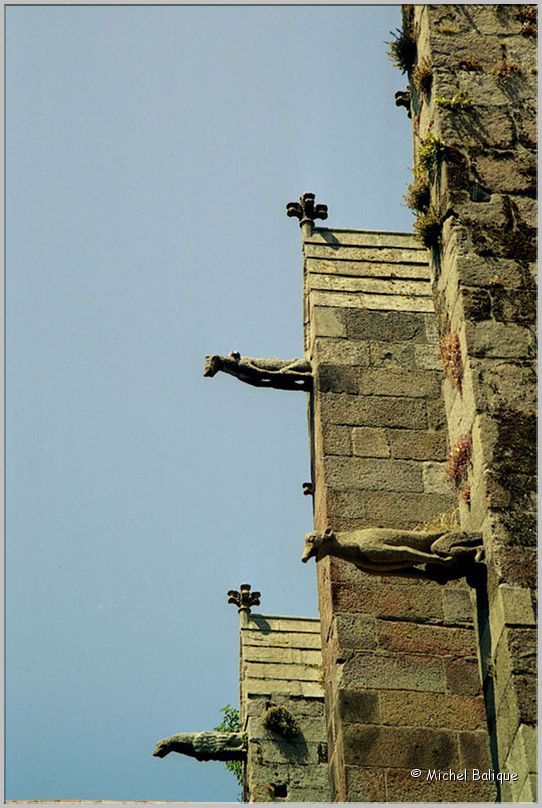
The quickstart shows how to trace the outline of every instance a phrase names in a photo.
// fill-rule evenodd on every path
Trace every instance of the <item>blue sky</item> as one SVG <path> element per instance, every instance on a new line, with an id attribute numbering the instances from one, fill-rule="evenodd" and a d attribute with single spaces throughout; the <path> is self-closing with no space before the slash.
<path id="1" fill-rule="evenodd" d="M 413 221 L 401 198 L 410 179 L 411 124 L 392 96 L 407 83 L 388 60 L 384 42 L 401 23 L 398 6 L 160 6 L 13 6 L 6 8 L 6 570 L 7 574 L 6 663 L 6 795 L 8 799 L 65 799 L 235 801 L 238 785 L 221 763 L 204 764 L 179 756 L 153 759 L 154 741 L 175 732 L 210 729 L 220 720 L 220 706 L 238 701 L 238 620 L 235 608 L 226 604 L 226 591 L 246 581 L 262 592 L 262 613 L 317 616 L 316 569 L 299 563 L 304 533 L 312 528 L 311 504 L 300 485 L 310 478 L 305 393 L 254 389 L 223 375 L 203 379 L 203 356 L 237 349 L 246 355 L 290 357 L 302 355 L 302 282 L 299 226 L 285 215 L 285 205 L 308 190 L 329 206 L 328 226 L 410 231 Z"/>

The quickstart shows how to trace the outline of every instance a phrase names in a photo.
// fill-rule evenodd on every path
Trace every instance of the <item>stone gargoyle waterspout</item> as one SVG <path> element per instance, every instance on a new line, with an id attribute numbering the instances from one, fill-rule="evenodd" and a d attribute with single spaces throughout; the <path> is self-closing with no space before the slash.
<path id="1" fill-rule="evenodd" d="M 312 370 L 310 361 L 305 359 L 287 359 L 242 357 L 239 352 L 235 351 L 226 356 L 220 355 L 206 355 L 203 376 L 212 377 L 219 371 L 229 374 L 248 384 L 260 387 L 270 387 L 285 390 L 299 390 L 310 391 L 312 387 Z"/>
<path id="2" fill-rule="evenodd" d="M 381 528 L 372 528 L 356 530 L 348 532 L 335 532 L 328 528 L 323 533 L 311 532 L 305 536 L 304 552 L 301 561 L 306 562 L 313 557 L 318 561 L 329 555 L 349 561 L 362 571 L 379 575 L 409 575 L 419 577 L 425 573 L 417 568 L 421 565 L 449 570 L 460 567 L 464 564 L 482 563 L 484 558 L 482 534 L 459 531 L 449 531 L 427 532 Z"/>
<path id="3" fill-rule="evenodd" d="M 176 752 L 195 758 L 200 761 L 223 761 L 246 760 L 247 738 L 246 733 L 238 732 L 200 732 L 198 733 L 180 733 L 161 740 L 156 743 L 153 755 L 162 758 L 172 752 Z"/>

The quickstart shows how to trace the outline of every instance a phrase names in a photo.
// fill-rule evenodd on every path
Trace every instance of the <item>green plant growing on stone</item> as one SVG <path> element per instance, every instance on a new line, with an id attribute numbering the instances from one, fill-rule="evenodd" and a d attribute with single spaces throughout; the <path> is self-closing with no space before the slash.
<path id="1" fill-rule="evenodd" d="M 445 145 L 442 139 L 430 133 L 422 142 L 417 155 L 418 168 L 424 171 L 429 175 L 445 159 L 446 149 Z"/>
<path id="2" fill-rule="evenodd" d="M 460 91 L 450 98 L 442 97 L 436 97 L 435 102 L 440 108 L 455 111 L 469 108 L 473 106 L 473 100 L 465 96 Z"/>
<path id="3" fill-rule="evenodd" d="M 410 73 L 415 62 L 417 50 L 416 42 L 412 34 L 407 28 L 403 27 L 402 31 L 396 28 L 396 32 L 390 31 L 395 40 L 386 42 L 389 47 L 388 52 L 388 56 L 396 66 L 400 69 L 402 73 Z"/>
<path id="4" fill-rule="evenodd" d="M 229 704 L 219 709 L 223 714 L 223 718 L 219 725 L 214 727 L 214 731 L 225 732 L 241 732 L 240 715 L 239 710 Z M 238 783 L 242 786 L 243 780 L 243 763 L 240 761 L 228 761 L 224 763 L 226 767 L 236 778 Z"/>
<path id="5" fill-rule="evenodd" d="M 470 500 L 470 488 L 465 480 L 467 480 L 472 450 L 472 440 L 470 436 L 465 434 L 460 436 L 450 449 L 448 456 L 446 468 L 446 475 L 453 487 L 462 497 L 468 503 Z"/>
<path id="6" fill-rule="evenodd" d="M 449 332 L 442 337 L 439 344 L 439 352 L 445 374 L 456 388 L 461 392 L 462 386 L 462 379 L 463 373 L 461 352 L 459 336 L 457 332 Z"/>
<path id="7" fill-rule="evenodd" d="M 414 176 L 414 181 L 408 186 L 406 194 L 404 196 L 405 202 L 408 208 L 417 212 L 427 212 L 430 202 L 430 187 L 429 183 L 425 177 L 419 174 Z"/>
<path id="8" fill-rule="evenodd" d="M 263 724 L 266 729 L 276 733 L 287 740 L 291 740 L 299 734 L 299 727 L 295 719 L 292 715 L 285 707 L 279 706 L 274 706 L 269 708 L 266 712 L 263 720 Z"/>
<path id="9" fill-rule="evenodd" d="M 443 217 L 435 207 L 429 207 L 427 211 L 419 213 L 414 224 L 414 230 L 417 237 L 426 248 L 431 249 L 438 246 L 440 243 Z"/>
<path id="10" fill-rule="evenodd" d="M 433 77 L 433 67 L 429 59 L 423 58 L 414 69 L 413 74 L 413 81 L 418 92 L 422 92 L 429 95 L 431 89 Z"/>

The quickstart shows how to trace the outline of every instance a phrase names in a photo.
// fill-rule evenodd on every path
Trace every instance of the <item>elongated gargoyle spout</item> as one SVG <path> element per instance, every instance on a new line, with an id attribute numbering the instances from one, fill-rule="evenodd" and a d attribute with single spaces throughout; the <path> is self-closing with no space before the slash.
<path id="1" fill-rule="evenodd" d="M 180 733 L 158 741 L 152 755 L 163 758 L 171 752 L 175 752 L 195 758 L 200 761 L 224 761 L 245 760 L 247 752 L 247 738 L 246 733 L 236 732 L 200 732 L 196 733 Z"/>
<path id="2" fill-rule="evenodd" d="M 260 387 L 271 387 L 277 389 L 311 391 L 313 381 L 311 363 L 306 359 L 287 359 L 242 357 L 239 353 L 235 351 L 226 356 L 220 355 L 206 355 L 203 376 L 212 377 L 220 371 L 231 375 L 248 384 Z"/>

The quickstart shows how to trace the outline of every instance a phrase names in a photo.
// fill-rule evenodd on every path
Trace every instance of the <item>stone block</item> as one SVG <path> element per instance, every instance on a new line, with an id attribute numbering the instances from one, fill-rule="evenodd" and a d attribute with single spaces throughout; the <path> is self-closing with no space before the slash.
<path id="1" fill-rule="evenodd" d="M 450 589 L 448 586 L 442 596 L 444 614 L 446 621 L 454 623 L 457 622 L 472 622 L 474 613 L 474 605 L 471 600 L 471 595 L 466 585 L 464 589 Z"/>
<path id="2" fill-rule="evenodd" d="M 426 401 L 427 413 L 427 428 L 436 430 L 445 429 L 447 424 L 445 409 L 441 399 L 436 399 Z"/>
<path id="3" fill-rule="evenodd" d="M 376 627 L 379 648 L 383 650 L 431 655 L 460 657 L 465 656 L 472 658 L 476 653 L 476 644 L 473 629 L 465 628 L 434 626 L 399 621 L 377 620 Z"/>
<path id="4" fill-rule="evenodd" d="M 308 274 L 322 274 L 368 278 L 376 278 L 381 279 L 395 275 L 407 279 L 429 279 L 429 269 L 425 257 L 425 250 L 415 252 L 411 251 L 415 257 L 411 262 L 398 265 L 384 262 L 365 260 L 342 260 L 310 258 L 305 261 Z"/>
<path id="5" fill-rule="evenodd" d="M 385 247 L 386 249 L 395 248 L 407 252 L 410 261 L 418 260 L 423 262 L 425 258 L 424 252 L 412 234 L 400 232 L 381 232 L 369 230 L 340 228 L 314 227 L 310 237 L 303 242 L 307 249 L 309 244 L 319 244 L 325 246 L 334 245 L 335 250 L 345 246 Z"/>
<path id="6" fill-rule="evenodd" d="M 329 456 L 324 459 L 324 469 L 326 485 L 339 490 L 357 489 L 419 492 L 423 491 L 422 472 L 418 464 L 412 462 L 386 459 Z"/>
<path id="7" fill-rule="evenodd" d="M 436 398 L 440 397 L 441 374 L 431 371 L 427 371 L 386 368 L 369 368 L 358 371 L 359 389 L 360 393 L 366 395 L 406 396 L 412 398 Z"/>
<path id="8" fill-rule="evenodd" d="M 534 155 L 528 150 L 519 146 L 504 156 L 496 152 L 480 155 L 475 158 L 475 166 L 477 174 L 483 186 L 490 189 L 492 193 L 513 194 L 519 194 L 528 192 L 534 189 L 536 174 Z"/>
<path id="9" fill-rule="evenodd" d="M 386 803 L 385 771 L 375 768 L 359 768 L 356 766 L 346 766 L 345 769 L 347 788 L 346 797 L 347 802 L 377 802 Z"/>
<path id="10" fill-rule="evenodd" d="M 526 547 L 505 547 L 498 545 L 493 545 L 492 561 L 500 583 L 505 583 L 522 588 L 534 590 L 537 585 L 537 550 Z"/>
<path id="11" fill-rule="evenodd" d="M 469 354 L 478 357 L 486 357 L 496 359 L 523 359 L 532 357 L 535 349 L 535 338 L 530 328 L 509 323 L 504 323 L 493 321 L 466 324 L 465 337 Z"/>
<path id="12" fill-rule="evenodd" d="M 341 366 L 348 366 L 353 365 L 357 367 L 366 366 L 370 365 L 370 358 L 369 343 L 358 341 L 352 341 L 344 339 L 319 338 L 314 341 L 313 350 L 313 362 L 325 364 L 333 364 Z"/>
<path id="13" fill-rule="evenodd" d="M 362 588 L 340 583 L 333 583 L 331 587 L 333 609 L 337 612 L 358 613 L 424 622 L 442 622 L 444 618 L 441 587 L 431 582 L 417 581 L 417 586 L 405 586 L 395 582 L 390 576 L 370 579 L 366 575 Z"/>
<path id="14" fill-rule="evenodd" d="M 422 349 L 429 347 L 423 344 L 415 346 L 408 342 L 369 342 L 370 354 L 370 364 L 375 367 L 397 368 L 414 367 L 414 351 L 415 347 Z M 360 342 L 359 344 L 365 345 L 367 343 Z"/>
<path id="15" fill-rule="evenodd" d="M 327 291 L 310 291 L 310 302 L 312 306 L 325 307 L 339 307 L 343 309 L 353 309 L 358 310 L 362 308 L 363 304 L 363 296 L 361 292 L 353 293 L 349 293 L 337 291 L 325 292 Z"/>
<path id="16" fill-rule="evenodd" d="M 336 517 L 344 519 L 364 519 L 365 512 L 364 511 L 363 497 L 361 492 L 353 491 L 345 491 L 335 490 L 328 487 L 326 491 L 327 507 L 327 512 L 329 517 Z"/>
<path id="17" fill-rule="evenodd" d="M 471 730 L 486 729 L 486 718 L 484 702 L 482 696 L 469 696 L 453 694 L 416 692 L 408 690 L 402 691 L 385 691 L 379 693 L 382 724 L 436 728 Z"/>
<path id="18" fill-rule="evenodd" d="M 322 428 L 322 452 L 327 455 L 344 455 L 348 456 L 352 454 L 352 429 L 348 426 L 341 426 L 333 424 L 324 424 Z"/>
<path id="19" fill-rule="evenodd" d="M 347 723 L 380 724 L 379 695 L 377 692 L 368 691 L 364 689 L 347 689 L 347 690 L 340 688 L 338 695 L 338 702 L 339 720 L 342 724 Z"/>
<path id="20" fill-rule="evenodd" d="M 457 257 L 456 262 L 458 275 L 461 283 L 468 286 L 479 286 L 493 290 L 501 288 L 512 289 L 520 289 L 525 286 L 526 278 L 523 266 L 515 260 L 487 256 L 483 257 L 471 252 Z"/>
<path id="21" fill-rule="evenodd" d="M 439 375 L 442 380 L 442 365 L 436 345 L 423 345 L 414 345 L 414 362 L 416 367 L 422 369 L 439 371 Z"/>
<path id="22" fill-rule="evenodd" d="M 340 647 L 345 648 L 360 648 L 369 650 L 376 648 L 375 621 L 375 617 L 368 615 L 350 614 L 336 614 L 335 627 L 337 641 Z"/>
<path id="23" fill-rule="evenodd" d="M 425 462 L 423 465 L 423 487 L 425 492 L 432 494 L 445 495 L 450 493 L 450 484 L 446 475 L 446 464 L 442 462 Z"/>
<path id="24" fill-rule="evenodd" d="M 311 331 L 314 336 L 331 337 L 346 337 L 346 319 L 345 312 L 339 308 L 334 308 L 314 306 L 311 315 Z"/>
<path id="25" fill-rule="evenodd" d="M 359 396 L 343 394 L 322 393 L 317 396 L 316 403 L 316 415 L 321 418 L 322 423 L 333 423 L 341 425 L 386 427 L 425 428 L 427 423 L 427 414 L 425 401 L 415 398 L 376 396 Z"/>
<path id="26" fill-rule="evenodd" d="M 445 680 L 441 660 L 428 655 L 391 654 L 361 651 L 352 653 L 342 666 L 342 671 L 340 675 L 340 686 L 344 688 L 389 689 L 441 692 L 445 692 Z"/>
<path id="27" fill-rule="evenodd" d="M 458 752 L 454 733 L 438 730 L 367 726 L 359 724 L 345 724 L 343 730 L 344 755 L 346 764 L 395 768 L 417 767 L 424 769 L 430 767 L 442 769 L 457 766 L 459 759 Z"/>
<path id="28" fill-rule="evenodd" d="M 386 458 L 390 456 L 390 449 L 387 438 L 388 431 L 383 428 L 365 427 L 357 427 L 352 429 L 352 440 L 353 454 L 357 456 L 366 457 Z"/>
<path id="29" fill-rule="evenodd" d="M 529 675 L 512 675 L 509 680 L 502 696 L 496 704 L 499 759 L 500 765 L 503 766 L 507 758 L 512 741 L 520 724 L 535 726 L 537 721 L 537 688 L 536 677 Z"/>
<path id="30" fill-rule="evenodd" d="M 332 364 L 327 364 L 317 363 L 314 368 L 314 383 L 316 388 L 321 392 L 330 392 L 356 394 L 359 388 L 358 375 L 359 372 L 352 367 Z"/>
<path id="31" fill-rule="evenodd" d="M 491 769 L 492 765 L 488 733 L 486 729 L 474 732 L 458 732 L 458 739 L 461 763 L 468 768 L 475 768 L 481 770 Z"/>
<path id="32" fill-rule="evenodd" d="M 368 524 L 377 527 L 408 527 L 415 528 L 426 523 L 439 514 L 451 510 L 455 505 L 455 498 L 449 489 L 445 494 L 421 493 L 402 493 L 400 498 L 390 492 L 373 492 L 369 497 L 365 496 L 363 502 L 364 514 Z"/>
<path id="33" fill-rule="evenodd" d="M 517 773 L 521 776 L 530 773 L 537 773 L 537 731 L 536 727 L 521 724 L 518 728 L 511 745 L 506 761 L 505 766 L 508 771 Z"/>
<path id="34" fill-rule="evenodd" d="M 445 659 L 443 663 L 446 677 L 447 688 L 449 692 L 465 695 L 478 696 L 481 692 L 481 684 L 477 660 L 460 659 L 454 660 Z"/>
<path id="35" fill-rule="evenodd" d="M 495 802 L 497 797 L 496 787 L 494 783 L 479 780 L 473 781 L 471 772 L 467 771 L 467 780 L 436 779 L 435 767 L 429 767 L 419 778 L 412 778 L 410 770 L 386 770 L 386 776 L 387 802 L 404 802 L 407 794 L 409 804 L 426 802 L 431 804 L 453 802 L 462 804 L 491 802 Z"/>
<path id="36" fill-rule="evenodd" d="M 407 340 L 416 343 L 426 342 L 425 321 L 423 316 L 415 313 L 357 310 L 347 310 L 345 314 L 347 327 L 347 334 L 350 339 L 368 340 L 378 342 L 403 342 Z"/>
<path id="37" fill-rule="evenodd" d="M 447 436 L 445 431 L 397 430 L 387 430 L 392 457 L 400 459 L 429 460 L 446 460 Z"/>

